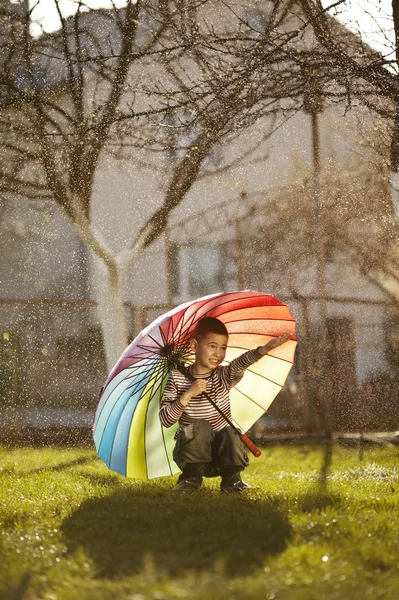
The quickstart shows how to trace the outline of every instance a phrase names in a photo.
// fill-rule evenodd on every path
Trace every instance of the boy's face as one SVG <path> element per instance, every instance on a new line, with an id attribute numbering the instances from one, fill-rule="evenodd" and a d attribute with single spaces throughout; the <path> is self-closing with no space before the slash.
<path id="1" fill-rule="evenodd" d="M 228 336 L 209 332 L 203 337 L 199 341 L 195 339 L 191 339 L 191 348 L 195 353 L 195 357 L 194 370 L 196 374 L 203 374 L 216 368 L 224 360 L 226 353 L 228 341 Z"/>

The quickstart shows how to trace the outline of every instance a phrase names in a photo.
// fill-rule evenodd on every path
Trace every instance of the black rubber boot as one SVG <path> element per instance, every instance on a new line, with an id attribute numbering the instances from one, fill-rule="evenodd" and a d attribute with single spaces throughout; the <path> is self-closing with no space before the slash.
<path id="1" fill-rule="evenodd" d="M 202 484 L 202 477 L 204 466 L 203 464 L 195 463 L 187 463 L 184 467 L 183 471 L 179 477 L 178 481 L 171 491 L 184 492 L 191 492 L 196 490 L 200 488 Z"/>
<path id="2" fill-rule="evenodd" d="M 226 492 L 241 492 L 245 490 L 251 489 L 251 486 L 242 480 L 240 476 L 241 468 L 234 466 L 228 466 L 221 469 L 221 474 L 222 478 L 221 485 L 221 491 Z"/>

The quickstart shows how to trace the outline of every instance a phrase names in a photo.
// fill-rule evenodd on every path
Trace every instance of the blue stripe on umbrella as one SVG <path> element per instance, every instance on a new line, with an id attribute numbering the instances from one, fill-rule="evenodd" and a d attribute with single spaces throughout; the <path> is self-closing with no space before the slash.
<path id="1" fill-rule="evenodd" d="M 138 364 L 119 373 L 104 391 L 103 397 L 98 407 L 96 414 L 97 420 L 94 431 L 94 439 L 97 450 L 102 444 L 102 440 L 110 415 L 114 409 L 115 405 L 121 401 L 123 404 L 125 397 L 122 392 L 127 392 L 129 397 L 137 390 L 138 386 L 143 390 L 152 372 L 152 367 L 149 368 L 148 363 L 140 365 Z M 133 377 L 132 382 L 129 387 L 128 380 Z"/>
<path id="2" fill-rule="evenodd" d="M 122 474 L 126 474 L 126 464 L 129 438 L 131 425 L 134 413 L 150 378 L 154 375 L 152 373 L 145 372 L 140 378 L 135 380 L 135 385 L 128 390 L 129 394 L 127 401 L 123 402 L 122 398 L 126 399 L 126 395 L 123 394 L 120 401 L 113 411 L 105 430 L 104 440 L 105 444 L 104 449 L 102 442 L 99 454 L 100 458 L 108 465 L 110 469 L 118 472 Z"/>
<path id="3" fill-rule="evenodd" d="M 110 466 L 111 455 L 113 447 L 115 433 L 118 427 L 118 422 L 127 406 L 129 407 L 134 411 L 141 396 L 141 389 L 135 392 L 131 389 L 126 389 L 114 404 L 113 409 L 107 420 L 98 453 L 101 459 L 109 466 Z"/>
<path id="4" fill-rule="evenodd" d="M 134 394 L 118 416 L 119 420 L 116 423 L 115 431 L 109 435 L 109 448 L 108 462 L 103 458 L 104 462 L 108 465 L 110 469 L 122 474 L 126 476 L 126 467 L 128 447 L 128 443 L 131 425 L 134 413 L 143 393 L 141 389 Z M 108 429 L 106 433 L 108 434 Z"/>
<path id="5" fill-rule="evenodd" d="M 139 380 L 135 380 L 135 385 L 125 391 L 117 398 L 115 403 L 108 402 L 113 405 L 104 428 L 104 432 L 98 452 L 100 457 L 110 468 L 111 455 L 114 443 L 115 436 L 118 430 L 119 422 L 120 418 L 122 423 L 129 417 L 129 430 L 130 428 L 130 423 L 137 405 L 141 397 L 150 376 L 147 372 L 141 376 Z M 117 390 L 113 391 L 116 395 Z"/>
<path id="6" fill-rule="evenodd" d="M 101 440 L 101 438 L 105 424 L 103 416 L 102 418 L 103 409 L 106 405 L 106 403 L 114 390 L 126 377 L 126 373 L 122 371 L 116 376 L 104 390 L 96 410 L 94 422 L 94 439 L 97 448 Z"/>
<path id="7" fill-rule="evenodd" d="M 103 410 L 107 403 L 109 398 L 117 387 L 124 381 L 128 382 L 130 378 L 135 379 L 140 372 L 149 372 L 153 370 L 153 364 L 155 367 L 158 363 L 159 357 L 153 357 L 150 359 L 145 359 L 145 361 L 139 361 L 119 372 L 109 383 L 104 389 L 100 400 L 96 410 L 94 422 L 94 428 L 97 429 L 100 420 L 103 412 Z M 129 383 L 125 383 L 124 387 L 126 388 Z"/>

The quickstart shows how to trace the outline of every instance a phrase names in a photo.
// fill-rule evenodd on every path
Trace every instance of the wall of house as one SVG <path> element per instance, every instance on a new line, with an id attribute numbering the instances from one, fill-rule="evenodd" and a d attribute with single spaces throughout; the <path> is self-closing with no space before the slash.
<path id="1" fill-rule="evenodd" d="M 88 281 L 89 263 L 87 250 L 56 206 L 45 202 L 30 203 L 20 200 L 3 198 L 0 234 L 0 335 L 3 339 L 0 360 L 0 409 L 3 415 L 3 422 L 12 423 L 22 418 L 18 412 L 19 408 L 39 405 L 66 406 L 76 403 L 81 408 L 94 400 L 105 377 L 104 359 L 100 340 L 96 334 L 97 314 L 90 299 Z"/>
<path id="2" fill-rule="evenodd" d="M 0 242 L 0 251 L 2 258 L 0 265 L 1 297 L 25 299 L 34 298 L 59 298 L 70 299 L 87 298 L 89 293 L 87 286 L 88 260 L 86 249 L 73 229 L 66 220 L 56 205 L 49 202 L 32 202 L 8 198 L 2 198 L 0 210 L 2 214 Z"/>

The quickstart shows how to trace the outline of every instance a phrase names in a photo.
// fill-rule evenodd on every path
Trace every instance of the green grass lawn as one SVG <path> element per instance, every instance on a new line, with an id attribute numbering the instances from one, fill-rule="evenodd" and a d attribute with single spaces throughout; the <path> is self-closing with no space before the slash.
<path id="1" fill-rule="evenodd" d="M 128 480 L 109 471 L 90 449 L 0 449 L 0 522 L 0 599 L 94 600 L 197 599 L 322 600 L 399 599 L 399 475 L 397 447 L 366 447 L 361 462 L 358 450 L 334 447 L 331 456 L 325 455 L 323 447 L 266 447 L 261 458 L 252 460 L 244 478 L 258 488 L 236 496 L 219 493 L 218 480 L 207 480 L 200 491 L 190 495 L 169 494 L 176 477 L 145 482 Z"/>

